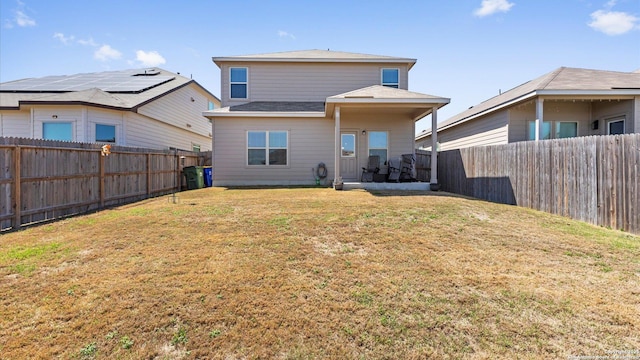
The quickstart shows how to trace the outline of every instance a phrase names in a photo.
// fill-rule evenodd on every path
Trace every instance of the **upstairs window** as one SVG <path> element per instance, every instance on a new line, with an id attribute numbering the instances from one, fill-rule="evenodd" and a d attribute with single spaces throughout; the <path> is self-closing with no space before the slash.
<path id="1" fill-rule="evenodd" d="M 213 110 L 215 109 L 215 105 L 214 102 L 210 101 L 208 103 L 208 110 Z"/>
<path id="2" fill-rule="evenodd" d="M 385 69 L 382 69 L 381 76 L 382 79 L 381 84 L 384 86 L 395 88 L 399 88 L 399 69 L 395 68 L 389 68 Z"/>
<path id="3" fill-rule="evenodd" d="M 232 67 L 230 70 L 230 99 L 247 99 L 248 87 L 248 68 L 239 68 Z"/>

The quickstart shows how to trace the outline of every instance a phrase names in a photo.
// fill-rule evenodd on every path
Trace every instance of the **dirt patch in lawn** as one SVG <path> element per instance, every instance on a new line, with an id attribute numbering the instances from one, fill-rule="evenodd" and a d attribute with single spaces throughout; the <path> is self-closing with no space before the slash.
<path id="1" fill-rule="evenodd" d="M 177 204 L 161 198 L 0 235 L 0 358 L 126 358 L 299 359 L 324 358 L 356 359 L 489 358 L 566 358 L 572 356 L 611 356 L 622 350 L 640 357 L 640 238 L 536 211 L 457 197 L 420 193 L 375 193 L 321 189 L 208 189 L 180 193 Z"/>

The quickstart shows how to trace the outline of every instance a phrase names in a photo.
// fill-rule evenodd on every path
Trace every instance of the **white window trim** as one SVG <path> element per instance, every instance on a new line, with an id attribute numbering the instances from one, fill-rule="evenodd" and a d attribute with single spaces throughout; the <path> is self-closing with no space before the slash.
<path id="1" fill-rule="evenodd" d="M 194 146 L 195 147 L 197 146 L 199 150 L 197 151 L 200 152 L 201 150 L 201 146 L 202 145 L 198 144 L 192 142 L 191 144 L 192 150 L 193 152 L 197 152 L 194 150 Z"/>
<path id="2" fill-rule="evenodd" d="M 245 137 L 245 166 L 252 169 L 255 168 L 290 168 L 290 132 L 287 130 L 247 130 Z M 269 132 L 282 132 L 286 133 L 287 137 L 286 148 L 287 152 L 286 165 L 273 165 L 269 164 L 269 151 L 271 148 L 269 144 Z M 265 164 L 261 165 L 249 164 L 249 156 L 248 154 L 250 149 L 265 149 Z M 265 141 L 266 141 L 265 147 L 249 147 L 249 132 L 264 132 L 266 137 Z M 283 149 L 280 147 L 276 147 L 272 149 Z"/>
<path id="3" fill-rule="evenodd" d="M 389 158 L 389 148 L 390 138 L 389 131 L 379 130 L 372 130 L 367 133 L 367 146 L 368 148 L 367 152 L 367 156 L 370 156 L 370 151 L 373 150 L 380 150 L 384 149 L 387 153 L 387 157 L 386 161 L 388 162 Z M 386 133 L 386 139 L 387 143 L 385 148 L 371 147 L 370 140 L 370 134 L 376 132 L 382 132 Z"/>
<path id="4" fill-rule="evenodd" d="M 117 144 L 118 144 L 119 136 L 119 126 L 116 124 L 104 123 L 100 123 L 94 122 L 93 125 L 93 138 L 94 142 L 98 143 Z M 113 126 L 115 129 L 115 141 L 113 142 L 99 141 L 97 139 L 97 128 L 96 130 L 97 125 L 109 126 Z"/>
<path id="5" fill-rule="evenodd" d="M 557 124 L 562 123 L 569 123 L 576 124 L 576 135 L 575 137 L 579 137 L 580 129 L 580 122 L 576 121 L 553 121 L 553 139 L 559 139 L 558 134 L 557 128 Z M 574 137 L 569 137 L 569 138 L 573 138 Z"/>
<path id="6" fill-rule="evenodd" d="M 233 67 L 229 67 L 229 99 L 232 100 L 244 100 L 249 99 L 249 88 L 248 84 L 249 82 L 249 71 L 248 67 L 241 67 L 231 66 Z M 246 97 L 244 98 L 236 98 L 232 97 L 232 94 L 231 89 L 233 84 L 242 84 L 246 85 Z M 244 82 L 232 82 L 231 79 L 231 73 L 232 69 L 245 69 L 246 73 L 246 81 Z"/>
<path id="7" fill-rule="evenodd" d="M 392 87 L 389 85 L 395 85 L 399 90 L 400 86 L 400 69 L 398 68 L 382 68 L 380 71 L 380 82 L 382 86 L 387 86 Z M 384 78 L 383 76 L 384 70 L 396 70 L 398 74 L 398 82 L 396 83 L 386 83 L 384 82 Z"/>
<path id="8" fill-rule="evenodd" d="M 623 126 L 623 134 L 627 133 L 626 132 L 626 118 L 625 116 L 621 116 L 619 117 L 615 117 L 606 119 L 607 129 L 607 135 L 611 135 L 611 130 L 610 132 L 611 125 L 612 123 L 621 122 L 622 122 Z"/>

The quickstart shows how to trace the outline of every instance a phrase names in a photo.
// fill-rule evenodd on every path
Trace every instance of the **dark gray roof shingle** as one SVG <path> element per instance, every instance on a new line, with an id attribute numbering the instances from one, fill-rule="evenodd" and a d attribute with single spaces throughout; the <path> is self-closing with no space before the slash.
<path id="1" fill-rule="evenodd" d="M 231 106 L 229 110 L 232 112 L 236 111 L 255 112 L 324 112 L 325 108 L 325 102 L 281 102 L 259 101 L 239 105 Z"/>

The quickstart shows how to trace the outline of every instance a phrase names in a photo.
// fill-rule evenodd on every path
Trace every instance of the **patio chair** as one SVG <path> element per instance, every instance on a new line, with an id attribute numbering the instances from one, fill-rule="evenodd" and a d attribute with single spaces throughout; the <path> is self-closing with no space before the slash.
<path id="1" fill-rule="evenodd" d="M 388 171 L 389 173 L 387 181 L 390 182 L 399 182 L 400 180 L 401 170 L 401 166 L 402 160 L 398 157 L 393 157 L 395 158 L 390 158 L 388 161 Z"/>
<path id="2" fill-rule="evenodd" d="M 415 154 L 401 154 L 400 176 L 399 180 L 404 182 L 409 181 L 416 181 L 415 170 L 415 164 L 416 160 L 415 158 Z"/>
<path id="3" fill-rule="evenodd" d="M 367 167 L 363 167 L 361 178 L 361 182 L 373 182 L 374 174 L 378 173 L 380 169 L 380 157 L 377 155 L 372 155 L 368 157 L 368 163 Z"/>

